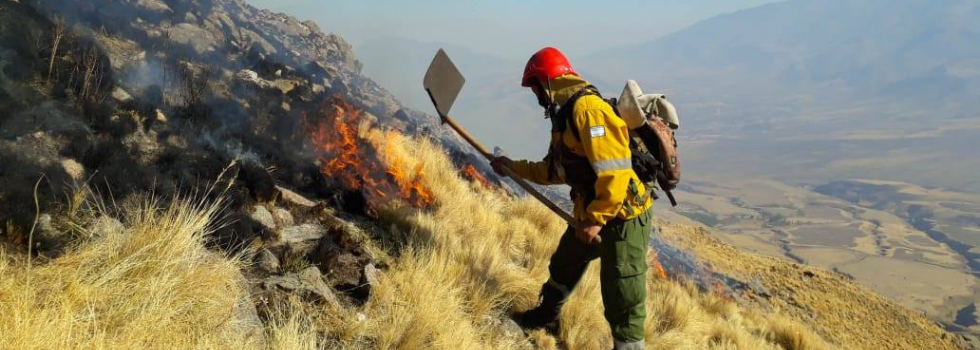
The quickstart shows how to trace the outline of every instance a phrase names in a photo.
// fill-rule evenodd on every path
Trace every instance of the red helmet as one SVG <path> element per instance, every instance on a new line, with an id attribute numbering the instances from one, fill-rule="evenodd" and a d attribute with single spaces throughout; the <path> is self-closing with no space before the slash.
<path id="1" fill-rule="evenodd" d="M 525 68 L 522 80 L 522 87 L 530 87 L 532 83 L 535 79 L 544 84 L 551 80 L 566 74 L 577 74 L 564 54 L 562 54 L 559 50 L 552 47 L 546 47 L 535 53 L 528 61 Z"/>

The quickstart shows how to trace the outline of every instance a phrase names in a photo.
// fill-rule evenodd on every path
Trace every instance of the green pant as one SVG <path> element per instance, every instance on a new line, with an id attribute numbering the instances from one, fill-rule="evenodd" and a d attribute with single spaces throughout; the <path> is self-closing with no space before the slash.
<path id="1" fill-rule="evenodd" d="M 613 337 L 616 341 L 617 348 L 642 349 L 644 334 L 647 262 L 646 258 L 648 239 L 651 232 L 649 210 L 635 219 L 627 220 L 613 220 L 606 224 L 600 233 L 602 240 L 601 245 L 587 245 L 575 237 L 573 228 L 569 227 L 562 237 L 556 251 L 551 258 L 549 269 L 551 274 L 549 281 L 542 287 L 543 305 L 559 310 L 583 275 L 590 261 L 600 257 L 600 271 L 601 293 L 605 309 L 604 315 L 611 327 Z"/>

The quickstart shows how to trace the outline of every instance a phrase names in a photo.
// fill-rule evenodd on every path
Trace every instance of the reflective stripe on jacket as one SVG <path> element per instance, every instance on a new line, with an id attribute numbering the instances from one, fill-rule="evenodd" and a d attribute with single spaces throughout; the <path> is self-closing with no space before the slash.
<path id="1" fill-rule="evenodd" d="M 587 95 L 578 99 L 575 103 L 569 128 L 560 133 L 553 133 L 551 143 L 561 142 L 572 154 L 586 157 L 597 177 L 594 184 L 577 184 L 594 187 L 595 198 L 588 203 L 580 196 L 575 199 L 574 218 L 584 222 L 602 225 L 614 218 L 629 219 L 637 217 L 652 205 L 652 200 L 646 200 L 641 204 L 636 196 L 629 191 L 630 183 L 634 183 L 639 194 L 646 194 L 646 189 L 632 169 L 628 130 L 624 121 L 616 115 L 611 106 L 596 95 Z M 512 168 L 516 174 L 528 180 L 541 184 L 559 184 L 578 176 L 564 176 L 563 171 L 569 169 L 559 169 L 557 176 L 549 179 L 548 162 L 514 161 Z M 552 81 L 552 92 L 554 101 L 561 106 L 574 94 L 590 83 L 574 75 L 566 75 Z M 581 140 L 575 136 L 576 130 Z"/>

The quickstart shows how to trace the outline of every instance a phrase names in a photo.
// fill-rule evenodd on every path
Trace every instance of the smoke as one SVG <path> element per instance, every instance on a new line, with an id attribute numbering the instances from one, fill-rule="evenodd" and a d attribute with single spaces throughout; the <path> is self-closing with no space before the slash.
<path id="1" fill-rule="evenodd" d="M 209 132 L 203 132 L 198 140 L 202 146 L 214 150 L 223 155 L 228 159 L 239 159 L 259 166 L 263 166 L 263 162 L 260 156 L 255 152 L 243 144 L 241 140 L 233 138 L 225 139 L 220 139 Z"/>
<path id="2" fill-rule="evenodd" d="M 164 99 L 165 83 L 167 80 L 168 75 L 163 63 L 156 59 L 150 58 L 145 58 L 146 54 L 144 50 L 137 55 L 137 63 L 127 66 L 119 77 L 119 82 L 131 95 L 154 105 L 164 105 Z"/>
<path id="3" fill-rule="evenodd" d="M 654 226 L 649 245 L 657 254 L 657 259 L 664 269 L 668 277 L 680 280 L 685 280 L 695 283 L 701 291 L 716 293 L 727 298 L 740 300 L 751 297 L 754 302 L 763 302 L 765 301 L 754 296 L 768 297 L 769 293 L 758 279 L 743 281 L 714 270 L 710 264 L 697 257 L 694 253 L 680 249 L 657 234 L 659 230 Z"/>

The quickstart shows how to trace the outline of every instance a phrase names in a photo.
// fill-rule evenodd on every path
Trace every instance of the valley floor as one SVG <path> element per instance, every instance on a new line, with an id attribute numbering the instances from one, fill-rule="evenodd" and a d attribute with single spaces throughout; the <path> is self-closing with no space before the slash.
<path id="1" fill-rule="evenodd" d="M 974 209 L 980 202 L 980 198 L 962 193 L 927 189 L 904 183 L 863 180 L 838 182 L 815 188 L 789 185 L 775 180 L 743 180 L 720 183 L 696 182 L 679 193 L 683 204 L 677 211 L 661 213 L 678 221 L 696 222 L 711 228 L 713 235 L 732 245 L 764 255 L 782 258 L 838 272 L 909 308 L 922 311 L 929 317 L 946 325 L 950 330 L 977 333 L 977 314 L 962 311 L 971 308 L 980 296 L 980 271 L 975 270 L 977 256 L 968 249 L 975 245 L 975 224 L 963 220 L 977 219 Z"/>

